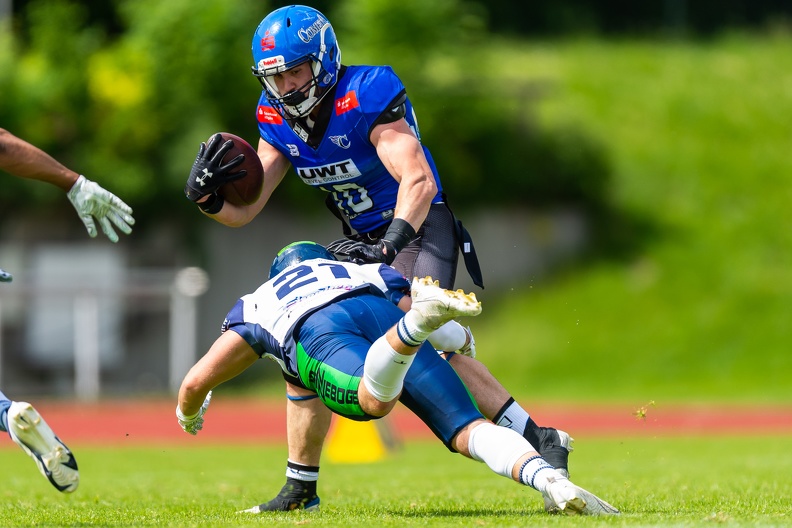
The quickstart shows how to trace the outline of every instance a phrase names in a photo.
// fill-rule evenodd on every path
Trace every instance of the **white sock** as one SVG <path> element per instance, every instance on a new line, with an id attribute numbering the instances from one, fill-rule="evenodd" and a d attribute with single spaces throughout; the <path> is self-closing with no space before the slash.
<path id="1" fill-rule="evenodd" d="M 530 416 L 528 412 L 523 409 L 516 401 L 512 400 L 511 404 L 494 420 L 497 426 L 506 427 L 522 435 L 523 435 Z"/>
<path id="2" fill-rule="evenodd" d="M 486 463 L 491 470 L 500 475 L 512 479 L 512 471 L 518 460 L 533 449 L 527 441 L 517 433 L 506 428 L 496 426 L 491 423 L 484 423 L 474 428 L 470 433 L 468 447 L 471 457 L 476 460 Z"/>
<path id="3" fill-rule="evenodd" d="M 416 347 L 421 345 L 435 329 L 429 328 L 426 326 L 422 316 L 418 311 L 410 310 L 402 318 L 397 325 L 398 336 L 406 345 Z"/>
<path id="4" fill-rule="evenodd" d="M 551 477 L 557 480 L 563 478 L 557 471 L 540 456 L 538 455 L 530 458 L 521 465 L 519 476 L 521 482 L 541 492 L 545 491 L 548 482 Z"/>
<path id="5" fill-rule="evenodd" d="M 319 466 L 307 466 L 295 462 L 289 459 L 287 459 L 286 477 L 308 482 L 313 482 L 318 481 L 319 471 Z"/>
<path id="6" fill-rule="evenodd" d="M 371 394 L 378 400 L 382 402 L 389 402 L 395 399 L 401 392 L 405 376 L 416 355 L 404 355 L 397 352 L 389 345 L 384 335 L 372 343 L 364 363 L 364 369 L 363 382 Z"/>

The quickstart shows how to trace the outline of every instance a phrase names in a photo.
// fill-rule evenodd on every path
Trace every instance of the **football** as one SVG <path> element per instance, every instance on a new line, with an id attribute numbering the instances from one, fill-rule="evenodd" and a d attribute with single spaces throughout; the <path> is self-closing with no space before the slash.
<path id="1" fill-rule="evenodd" d="M 230 133 L 221 132 L 224 141 L 233 140 L 233 147 L 224 155 L 223 162 L 227 163 L 240 154 L 244 155 L 244 161 L 232 171 L 246 170 L 247 174 L 241 178 L 224 184 L 218 191 L 228 202 L 234 205 L 250 205 L 258 199 L 262 191 L 264 172 L 256 150 L 246 141 L 240 137 Z"/>

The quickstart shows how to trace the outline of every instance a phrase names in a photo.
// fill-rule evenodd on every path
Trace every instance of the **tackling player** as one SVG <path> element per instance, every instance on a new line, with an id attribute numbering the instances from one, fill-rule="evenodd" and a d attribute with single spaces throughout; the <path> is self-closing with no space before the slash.
<path id="1" fill-rule="evenodd" d="M 288 382 L 314 394 L 330 410 L 349 419 L 364 421 L 386 416 L 399 400 L 417 415 L 451 451 L 485 463 L 493 472 L 538 490 L 554 510 L 568 514 L 603 515 L 620 513 L 613 506 L 574 484 L 545 461 L 528 441 L 515 432 L 485 420 L 457 375 L 426 341 L 444 324 L 460 327 L 452 318 L 479 315 L 481 308 L 474 295 L 442 289 L 428 277 L 410 282 L 388 265 L 339 262 L 322 246 L 312 242 L 295 242 L 279 252 L 270 268 L 269 279 L 254 292 L 242 297 L 225 317 L 223 332 L 203 358 L 188 372 L 180 388 L 176 413 L 179 424 L 187 433 L 196 434 L 202 427 L 214 387 L 242 373 L 261 357 L 277 362 Z M 261 505 L 244 511 L 259 514 Z"/>
<path id="2" fill-rule="evenodd" d="M 201 146 L 185 188 L 185 194 L 216 221 L 235 228 L 247 224 L 263 209 L 291 166 L 303 183 L 327 193 L 327 205 L 342 221 L 346 238 L 327 246 L 335 253 L 355 260 L 390 264 L 406 277 L 432 276 L 444 288 L 453 289 L 460 247 L 474 283 L 482 287 L 481 272 L 468 234 L 449 209 L 436 166 L 428 149 L 422 144 L 414 108 L 400 79 L 389 66 L 346 66 L 341 64 L 341 54 L 332 25 L 321 12 L 307 6 L 293 5 L 275 10 L 261 21 L 252 39 L 253 73 L 263 86 L 256 113 L 260 135 L 258 151 L 266 175 L 259 201 L 249 206 L 233 206 L 215 191 L 234 177 L 235 162 L 222 165 L 222 155 L 217 156 L 218 140 Z M 331 415 L 312 394 L 287 384 L 288 460 L 285 486 L 265 509 L 286 510 L 303 507 L 314 500 L 323 442 L 331 424 Z M 555 467 L 567 471 L 571 439 L 565 432 L 538 426 L 482 364 L 464 354 L 475 355 L 471 334 L 447 358 L 466 384 L 480 395 L 477 399 L 484 416 L 521 434 Z"/>

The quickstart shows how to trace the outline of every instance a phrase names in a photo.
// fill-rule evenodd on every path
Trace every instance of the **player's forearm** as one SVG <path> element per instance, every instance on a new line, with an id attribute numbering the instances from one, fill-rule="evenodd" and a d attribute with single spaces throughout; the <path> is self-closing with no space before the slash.
<path id="1" fill-rule="evenodd" d="M 431 167 L 427 161 L 421 144 L 404 121 L 404 120 L 377 126 L 372 132 L 371 139 L 376 148 L 378 157 L 391 175 L 399 184 L 394 217 L 404 219 L 416 230 L 421 226 L 427 215 L 433 199 L 437 192 L 437 187 Z"/>
<path id="2" fill-rule="evenodd" d="M 399 189 L 396 206 L 394 212 L 394 218 L 400 218 L 406 221 L 417 231 L 423 223 L 427 216 L 431 206 L 432 201 L 436 193 L 436 187 L 430 171 L 428 176 L 421 177 L 409 180 L 403 179 Z"/>
<path id="3" fill-rule="evenodd" d="M 40 149 L 18 138 L 4 129 L 0 129 L 0 169 L 18 177 L 43 181 L 54 185 L 60 188 L 65 192 L 71 188 L 78 178 L 79 174 L 69 169 Z"/>
<path id="4" fill-rule="evenodd" d="M 178 398 L 179 408 L 184 415 L 189 417 L 198 413 L 211 387 L 191 383 L 189 379 L 185 379 L 179 391 Z"/>

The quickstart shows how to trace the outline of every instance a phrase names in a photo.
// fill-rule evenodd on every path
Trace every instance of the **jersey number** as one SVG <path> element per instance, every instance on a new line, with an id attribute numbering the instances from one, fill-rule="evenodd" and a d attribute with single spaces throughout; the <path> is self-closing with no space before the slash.
<path id="1" fill-rule="evenodd" d="M 334 201 L 337 205 L 348 217 L 352 218 L 360 214 L 373 207 L 373 202 L 370 198 L 366 188 L 353 183 L 334 185 L 330 189 L 325 186 L 319 187 L 324 191 L 332 193 Z"/>
<path id="2" fill-rule="evenodd" d="M 328 269 L 336 279 L 349 279 L 350 276 L 347 270 L 341 264 L 325 263 L 319 263 L 315 268 L 309 265 L 300 265 L 292 268 L 282 275 L 273 283 L 273 287 L 276 288 L 275 293 L 279 300 L 288 295 L 295 290 L 301 287 L 319 280 L 317 275 Z"/>

